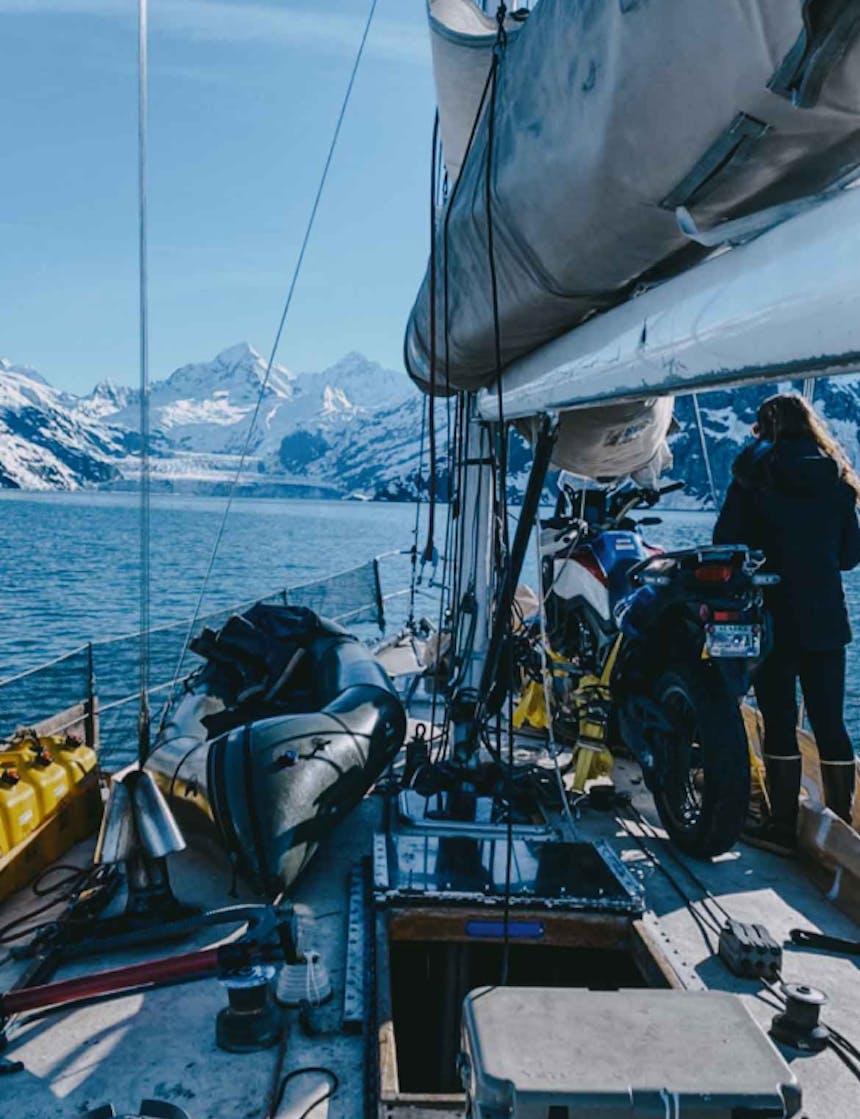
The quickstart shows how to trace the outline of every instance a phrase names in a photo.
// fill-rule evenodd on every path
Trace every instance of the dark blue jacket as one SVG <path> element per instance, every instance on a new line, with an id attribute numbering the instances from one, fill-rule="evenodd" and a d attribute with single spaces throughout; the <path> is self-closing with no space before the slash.
<path id="1" fill-rule="evenodd" d="M 840 572 L 854 568 L 860 561 L 860 530 L 857 515 L 857 496 L 851 486 L 840 477 L 837 464 L 809 438 L 782 439 L 774 444 L 760 441 L 742 451 L 733 465 L 733 477 L 713 533 L 714 543 L 742 543 L 766 553 L 766 570 L 780 575 L 780 585 L 767 591 L 767 602 L 774 619 L 774 641 L 779 647 L 803 650 L 835 650 L 849 643 L 852 639 Z"/>

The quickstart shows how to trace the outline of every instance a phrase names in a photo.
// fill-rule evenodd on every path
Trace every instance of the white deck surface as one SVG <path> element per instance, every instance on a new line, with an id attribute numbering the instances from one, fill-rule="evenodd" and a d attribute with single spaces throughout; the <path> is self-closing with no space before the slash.
<path id="1" fill-rule="evenodd" d="M 233 1056 L 215 1048 L 215 1017 L 227 996 L 215 979 L 157 991 L 146 992 L 55 1015 L 16 1030 L 6 1056 L 23 1061 L 26 1070 L 0 1079 L 0 1116 L 4 1119 L 78 1119 L 87 1109 L 112 1101 L 119 1115 L 135 1111 L 142 1097 L 156 1096 L 184 1107 L 192 1119 L 256 1119 L 264 1115 L 277 1050 Z M 796 925 L 856 939 L 860 933 L 806 878 L 800 865 L 741 846 L 713 864 L 690 864 L 732 914 L 741 920 L 765 924 L 779 941 Z M 339 1027 L 344 970 L 348 871 L 370 849 L 371 835 L 379 820 L 380 798 L 372 796 L 323 845 L 294 895 L 302 916 L 302 946 L 319 948 L 325 956 L 335 989 L 334 1002 L 316 1013 L 320 1028 Z M 645 884 L 649 903 L 680 952 L 708 986 L 738 992 L 765 1028 L 775 1012 L 754 997 L 757 984 L 733 978 L 706 945 L 693 919 L 662 874 L 651 866 L 612 814 L 585 813 L 578 828 L 580 839 L 608 838 Z M 363 1038 L 343 1035 L 310 1039 L 302 1035 L 294 1012 L 289 1012 L 289 1036 L 285 1072 L 306 1065 L 325 1065 L 335 1070 L 342 1084 L 333 1101 L 314 1110 L 313 1117 L 361 1117 L 363 1094 Z M 830 998 L 823 1018 L 860 1044 L 860 960 L 786 948 L 784 977 L 822 988 Z M 810 1056 L 785 1053 L 804 1090 L 804 1114 L 811 1119 L 853 1119 L 860 1114 L 860 1086 L 831 1052 Z M 230 903 L 227 878 L 190 851 L 175 859 L 174 880 L 180 898 L 210 907 Z M 310 1075 L 291 1085 L 278 1116 L 297 1116 L 325 1083 Z M 158 949 L 78 961 L 61 969 L 57 978 L 158 955 Z M 619 762 L 616 777 L 621 786 L 628 785 L 642 811 L 654 812 L 631 766 Z M 0 924 L 34 900 L 21 894 L 0 910 Z M 0 987 L 12 981 L 18 965 L 0 968 Z M 698 896 L 694 884 L 668 862 L 690 896 Z M 707 1060 L 690 1039 L 690 1060 Z M 167 952 L 187 950 L 201 941 L 163 949 Z M 75 853 L 82 863 L 89 855 L 85 847 Z"/>

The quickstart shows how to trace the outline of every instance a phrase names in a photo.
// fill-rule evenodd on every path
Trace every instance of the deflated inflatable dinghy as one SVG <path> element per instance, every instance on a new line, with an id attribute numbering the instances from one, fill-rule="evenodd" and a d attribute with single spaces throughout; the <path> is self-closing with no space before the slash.
<path id="1" fill-rule="evenodd" d="M 232 617 L 218 633 L 205 630 L 191 647 L 208 661 L 172 714 L 146 764 L 168 799 L 188 839 L 196 836 L 226 855 L 239 870 L 265 889 L 285 889 L 297 878 L 321 840 L 359 801 L 400 749 L 405 733 L 405 713 L 387 674 L 358 640 L 304 608 L 257 605 L 243 615 Z"/>

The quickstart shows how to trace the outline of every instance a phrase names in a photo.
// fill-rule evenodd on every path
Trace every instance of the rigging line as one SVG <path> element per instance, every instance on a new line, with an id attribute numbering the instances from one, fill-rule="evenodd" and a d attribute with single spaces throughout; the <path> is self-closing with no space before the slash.
<path id="1" fill-rule="evenodd" d="M 429 299 L 430 335 L 430 385 L 428 413 L 429 472 L 428 491 L 428 516 L 427 533 L 422 562 L 432 562 L 434 547 L 436 490 L 436 440 L 435 407 L 437 350 L 436 237 L 437 177 L 437 167 L 439 140 L 439 114 L 437 109 L 434 119 L 431 148 L 430 203 L 429 211 L 430 221 Z"/>
<path id="2" fill-rule="evenodd" d="M 449 237 L 451 213 L 463 179 L 463 171 L 473 147 L 479 124 L 482 117 L 492 78 L 492 65 L 487 74 L 472 124 L 461 166 L 461 172 L 454 184 L 446 203 L 442 232 L 444 372 L 446 391 L 450 393 L 450 313 L 449 290 Z M 458 412 L 460 416 L 460 426 L 457 465 L 457 475 L 455 553 L 465 546 L 462 522 L 466 507 L 466 483 L 463 459 L 468 454 L 468 424 L 471 418 L 463 394 L 458 395 Z M 459 609 L 462 599 L 462 575 L 457 580 L 456 594 L 452 602 L 454 617 L 452 621 L 452 632 L 456 632 L 459 622 Z M 462 564 L 462 553 L 458 558 L 457 565 L 458 571 Z"/>
<path id="3" fill-rule="evenodd" d="M 411 555 L 410 605 L 408 623 L 410 627 L 414 624 L 414 612 L 417 576 L 418 541 L 420 523 L 421 493 L 423 478 L 424 457 L 427 414 L 427 400 L 426 397 L 422 408 L 419 450 L 419 460 L 416 484 L 415 517 Z"/>
<path id="4" fill-rule="evenodd" d="M 728 921 L 732 921 L 732 915 L 720 901 L 698 874 L 690 867 L 688 863 L 671 844 L 667 844 L 664 849 L 666 853 L 678 867 L 684 871 L 702 893 L 704 898 L 697 900 L 706 911 L 705 898 L 715 906 L 721 917 Z M 660 838 L 652 824 L 631 801 L 628 808 L 634 816 L 644 834 L 655 841 L 660 842 Z M 719 921 L 719 917 L 713 919 Z"/>
<path id="5" fill-rule="evenodd" d="M 487 251 L 492 303 L 495 369 L 497 388 L 498 417 L 493 450 L 493 508 L 496 525 L 497 564 L 499 573 L 494 590 L 494 614 L 500 609 L 500 590 L 506 586 L 510 561 L 507 507 L 507 433 L 505 422 L 502 386 L 501 332 L 499 315 L 498 282 L 495 260 L 494 229 L 492 199 L 492 178 L 495 132 L 495 116 L 499 67 L 507 41 L 504 23 L 507 12 L 506 6 L 502 1 L 497 8 L 497 35 L 489 77 L 489 98 L 487 114 L 487 146 L 485 168 L 485 203 L 487 214 Z M 506 621 L 506 643 L 510 661 L 511 645 L 509 617 Z M 480 715 L 484 714 L 489 696 L 479 696 Z M 496 685 L 498 677 L 497 670 L 491 687 Z M 512 674 L 509 673 L 508 687 L 512 686 Z"/>
<path id="6" fill-rule="evenodd" d="M 714 508 L 718 509 L 719 505 L 709 453 L 697 393 L 693 393 L 692 398 L 694 410 L 708 483 Z"/>
<path id="7" fill-rule="evenodd" d="M 549 645 L 547 633 L 545 603 L 542 587 L 542 560 L 540 548 L 540 522 L 538 518 L 534 531 L 539 607 L 539 614 L 541 645 L 541 674 L 543 695 L 546 712 L 549 750 L 553 763 L 561 800 L 562 810 L 575 838 L 578 832 L 564 784 L 558 757 L 558 747 L 555 739 L 551 695 L 551 671 L 548 661 L 548 653 Z M 535 445 L 537 438 L 537 419 L 533 421 L 532 444 Z"/>
<path id="8" fill-rule="evenodd" d="M 368 13 L 336 122 L 288 289 L 268 361 L 237 467 L 230 484 L 227 499 L 197 600 L 194 615 L 188 629 L 174 674 L 173 685 L 178 680 L 184 658 L 187 652 L 225 530 L 237 487 L 250 447 L 263 401 L 303 264 L 355 82 L 377 6 L 378 0 L 370 0 Z M 170 701 L 164 708 L 161 724 L 163 728 Z"/>
<path id="9" fill-rule="evenodd" d="M 151 512 L 149 448 L 150 436 L 150 403 L 148 313 L 147 222 L 148 28 L 148 0 L 138 0 L 138 157 L 139 349 L 140 371 L 140 525 L 139 618 L 140 634 L 139 667 L 138 759 L 141 766 L 149 753 L 149 709 L 151 556 L 150 552 Z"/>
<path id="10" fill-rule="evenodd" d="M 487 245 L 492 299 L 495 369 L 497 382 L 498 428 L 496 433 L 498 477 L 494 503 L 497 511 L 497 527 L 500 531 L 501 565 L 501 580 L 496 589 L 496 609 L 506 609 L 504 598 L 498 589 L 506 587 L 510 562 L 509 535 L 507 519 L 507 430 L 505 426 L 501 377 L 502 369 L 498 293 L 493 234 L 492 187 L 496 104 L 499 68 L 507 39 L 504 25 L 507 9 L 504 2 L 500 2 L 496 13 L 497 35 L 492 61 L 488 116 L 485 188 L 487 215 Z M 513 844 L 513 818 L 514 806 L 513 649 L 510 610 L 505 620 L 507 681 L 506 728 L 508 741 L 507 760 L 507 821 L 504 905 L 504 936 L 501 981 L 503 985 L 508 982 L 510 962 L 510 911 Z M 497 721 L 498 730 L 497 749 L 501 758 L 501 732 L 502 716 L 500 711 Z M 486 706 L 488 696 L 481 696 L 478 703 Z"/>

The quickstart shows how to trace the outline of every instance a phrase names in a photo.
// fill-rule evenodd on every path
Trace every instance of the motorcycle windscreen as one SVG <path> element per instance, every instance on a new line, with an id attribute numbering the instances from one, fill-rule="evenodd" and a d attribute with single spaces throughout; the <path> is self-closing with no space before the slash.
<path id="1" fill-rule="evenodd" d="M 447 356 L 447 370 L 437 368 L 437 384 L 471 391 L 493 382 L 497 367 L 487 233 L 492 219 L 502 366 L 631 295 L 636 285 L 694 264 L 706 250 L 683 236 L 675 216 L 685 206 L 701 229 L 788 200 L 812 195 L 846 177 L 860 165 L 860 0 L 683 0 L 541 0 L 504 52 L 497 80 L 488 211 L 486 176 L 490 113 L 485 109 L 443 219 L 438 223 L 436 247 L 437 354 Z M 430 378 L 430 282 L 426 275 L 406 328 L 405 355 L 409 374 L 426 388 Z M 443 137 L 448 128 L 449 93 L 437 66 Z M 450 28 L 449 40 L 464 47 L 469 38 Z M 455 156 L 464 148 L 462 121 Z"/>

